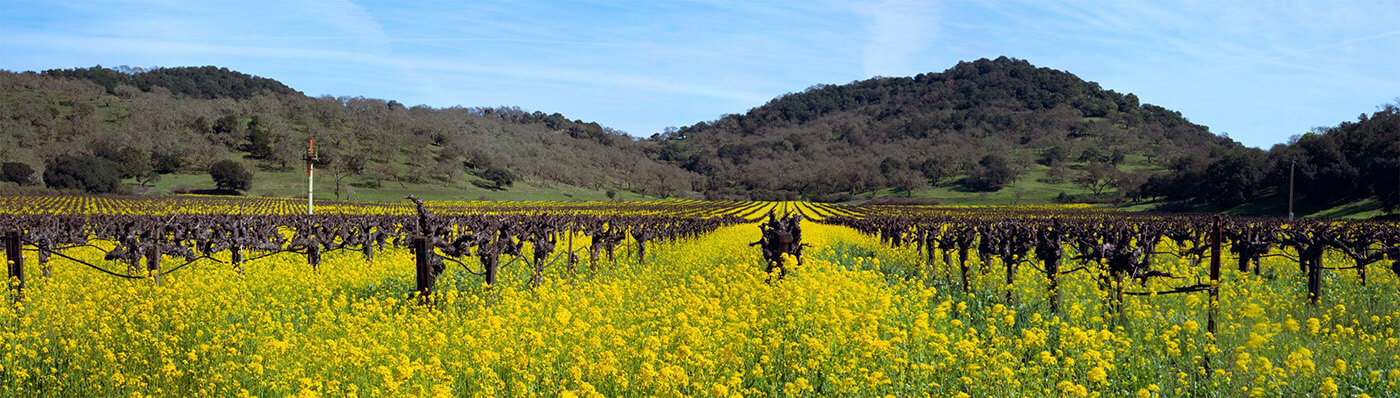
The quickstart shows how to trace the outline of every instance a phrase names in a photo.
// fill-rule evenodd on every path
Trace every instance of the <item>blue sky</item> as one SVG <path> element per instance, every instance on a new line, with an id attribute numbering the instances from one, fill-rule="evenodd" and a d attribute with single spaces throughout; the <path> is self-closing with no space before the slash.
<path id="1" fill-rule="evenodd" d="M 1376 0 L 1340 1 L 1033 1 L 810 1 L 774 2 L 734 0 L 656 1 L 461 1 L 421 2 L 323 0 L 236 1 L 0 1 L 0 68 L 15 71 L 100 65 L 161 66 L 216 65 L 279 80 L 310 95 L 362 96 L 435 106 L 518 106 L 593 121 L 640 136 L 757 107 L 773 97 L 821 83 L 839 84 L 875 76 L 902 76 L 945 70 L 961 60 L 1009 56 L 1073 73 L 1115 91 L 1136 93 L 1143 101 L 1165 106 L 1248 145 L 1265 148 L 1316 126 L 1331 126 L 1400 99 L 1400 2 Z"/>

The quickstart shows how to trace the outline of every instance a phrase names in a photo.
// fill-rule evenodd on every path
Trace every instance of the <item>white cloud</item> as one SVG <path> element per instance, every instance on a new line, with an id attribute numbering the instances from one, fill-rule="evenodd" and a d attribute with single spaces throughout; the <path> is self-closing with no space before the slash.
<path id="1" fill-rule="evenodd" d="M 937 35 L 936 11 L 933 3 L 927 1 L 911 0 L 883 0 L 874 6 L 868 7 L 862 4 L 856 12 L 869 20 L 869 42 L 864 46 L 862 66 L 866 75 L 880 75 L 891 76 L 915 74 L 922 70 L 914 61 L 920 53 L 931 46 Z"/>
<path id="2" fill-rule="evenodd" d="M 388 45 L 391 38 L 386 34 L 382 25 L 369 13 L 362 7 L 349 0 L 310 0 L 301 5 L 301 9 L 324 20 L 327 24 L 341 31 L 350 33 L 363 42 L 378 45 Z"/>
<path id="3" fill-rule="evenodd" d="M 1393 21 L 1400 9 L 1394 1 L 1330 2 L 1261 1 L 1243 2 L 1125 0 L 1109 2 L 1094 0 L 941 2 L 937 0 L 880 0 L 856 3 L 839 0 L 784 2 L 733 0 L 539 2 L 508 0 L 457 2 L 367 3 L 359 0 L 245 0 L 239 1 L 120 0 L 41 2 L 0 0 L 0 67 L 22 70 L 91 65 L 219 65 L 278 79 L 311 94 L 366 95 L 443 105 L 516 104 L 570 112 L 572 117 L 614 115 L 603 123 L 639 131 L 660 130 L 639 121 L 668 118 L 676 125 L 761 104 L 772 97 L 818 83 L 842 83 L 875 75 L 902 76 L 945 69 L 960 60 L 1006 55 L 1044 66 L 1067 70 L 1121 92 L 1136 92 L 1142 100 L 1185 112 L 1192 119 L 1258 144 L 1278 141 L 1273 136 L 1339 120 L 1394 98 L 1400 79 L 1396 68 L 1400 38 Z M 1276 107 L 1245 105 L 1267 117 L 1246 117 L 1239 104 L 1278 103 Z"/>
<path id="4" fill-rule="evenodd" d="M 417 57 L 384 57 L 360 52 L 279 47 L 227 45 L 164 40 L 113 38 L 92 38 L 69 35 L 37 34 L 20 34 L 0 39 L 7 46 L 77 47 L 90 46 L 117 54 L 128 55 L 146 53 L 150 55 L 181 54 L 200 56 L 212 55 L 277 59 L 295 59 L 311 61 L 349 63 L 408 71 L 432 71 L 435 76 L 450 76 L 454 74 L 483 74 L 505 78 L 546 80 L 627 90 L 637 90 L 701 96 L 752 103 L 761 103 L 769 99 L 768 95 L 737 89 L 688 82 L 676 79 L 668 79 L 570 68 L 523 64 L 503 65 Z"/>

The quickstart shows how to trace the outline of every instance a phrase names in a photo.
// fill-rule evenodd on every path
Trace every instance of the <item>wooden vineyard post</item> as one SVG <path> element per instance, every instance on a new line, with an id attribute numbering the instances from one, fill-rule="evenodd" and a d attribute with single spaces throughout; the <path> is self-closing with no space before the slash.
<path id="1" fill-rule="evenodd" d="M 1363 287 L 1367 285 L 1366 264 L 1362 264 L 1358 263 L 1356 266 L 1359 279 L 1360 279 L 1360 283 Z"/>
<path id="2" fill-rule="evenodd" d="M 1124 291 L 1125 287 L 1124 282 L 1124 272 L 1118 271 L 1110 271 L 1113 281 L 1114 292 L 1112 308 L 1117 316 L 1117 321 L 1118 325 L 1127 325 L 1127 318 L 1125 308 L 1125 304 Z"/>
<path id="3" fill-rule="evenodd" d="M 1056 259 L 1045 262 L 1046 272 L 1049 282 L 1048 288 L 1050 292 L 1050 310 L 1052 314 L 1058 314 L 1060 309 L 1060 301 L 1058 277 L 1060 260 L 1057 257 Z"/>
<path id="4" fill-rule="evenodd" d="M 158 228 L 152 237 L 152 241 L 150 246 L 151 250 L 147 253 L 148 267 L 148 272 L 156 286 L 162 286 L 162 280 L 161 265 L 162 251 L 160 245 L 164 232 L 164 228 Z"/>
<path id="5" fill-rule="evenodd" d="M 1215 341 L 1217 311 L 1219 307 L 1219 286 L 1221 275 L 1221 217 L 1216 215 L 1212 226 L 1211 241 L 1210 283 L 1209 294 L 1207 332 L 1209 333 L 1212 345 Z M 1208 377 L 1210 374 L 1210 365 L 1209 352 L 1203 355 L 1203 365 Z"/>
<path id="6" fill-rule="evenodd" d="M 590 235 L 589 256 L 589 260 L 590 276 L 596 275 L 597 271 L 598 251 L 601 245 L 599 242 L 598 237 L 596 234 Z"/>
<path id="7" fill-rule="evenodd" d="M 308 248 L 307 255 L 308 263 L 313 267 L 313 271 L 319 271 L 319 266 L 321 263 L 321 249 L 319 244 L 314 243 Z"/>
<path id="8" fill-rule="evenodd" d="M 1210 271 L 1211 287 L 1209 292 L 1210 298 L 1207 329 L 1212 335 L 1215 331 L 1215 319 L 1218 308 L 1219 284 L 1221 273 L 1221 220 L 1219 215 L 1216 214 L 1212 228 L 1211 239 L 1211 248 L 1212 252 L 1211 257 Z"/>
<path id="9" fill-rule="evenodd" d="M 23 296 L 23 290 L 25 283 L 23 268 L 24 264 L 24 258 L 21 249 L 21 243 L 19 231 L 9 231 L 5 237 L 4 242 L 8 267 L 8 278 L 11 282 L 10 287 L 13 291 L 13 297 L 15 301 L 21 300 Z"/>
<path id="10" fill-rule="evenodd" d="M 925 252 L 926 237 L 927 232 L 921 228 L 915 231 L 916 248 L 915 253 L 920 254 L 916 259 L 915 276 L 922 279 L 924 275 L 924 269 L 927 268 L 929 276 L 936 275 L 936 270 L 930 260 L 932 256 L 928 255 L 932 251 Z M 921 261 L 922 264 L 916 263 Z"/>
<path id="11" fill-rule="evenodd" d="M 412 238 L 411 246 L 415 256 L 416 274 L 416 288 L 421 298 L 425 299 L 431 293 L 433 281 L 431 262 L 429 257 L 427 239 L 421 236 Z"/>
<path id="12" fill-rule="evenodd" d="M 498 255 L 493 253 L 493 254 L 483 258 L 483 264 L 486 276 L 485 276 L 487 285 L 493 288 L 497 284 L 499 265 L 499 259 Z"/>
<path id="13" fill-rule="evenodd" d="M 1016 260 L 1009 258 L 1002 258 L 1006 269 L 1006 286 L 1008 286 L 1005 297 L 1006 304 L 1009 306 L 1013 303 L 1013 288 L 1010 287 L 1014 285 L 1016 266 Z"/>
<path id="14" fill-rule="evenodd" d="M 140 265 L 141 253 L 142 249 L 140 249 L 139 245 L 133 245 L 134 254 L 127 258 L 128 264 L 128 273 L 134 275 L 138 274 L 140 271 Z"/>
<path id="15" fill-rule="evenodd" d="M 575 233 L 571 230 L 567 230 L 566 232 L 568 235 L 567 242 L 568 240 L 568 250 L 566 254 L 566 258 L 569 274 L 570 272 L 571 278 L 575 273 L 575 262 L 573 239 Z"/>
<path id="16" fill-rule="evenodd" d="M 1319 248 L 1315 249 L 1310 247 L 1302 260 L 1306 264 L 1307 274 L 1307 284 L 1309 303 L 1311 305 L 1316 306 L 1320 303 L 1322 271 L 1321 267 L 1321 246 L 1314 244 Z"/>
<path id="17" fill-rule="evenodd" d="M 371 241 L 366 241 L 361 248 L 361 251 L 365 262 L 371 263 L 374 261 L 375 253 L 374 246 Z"/>
<path id="18" fill-rule="evenodd" d="M 946 243 L 935 240 L 930 242 L 931 247 L 936 245 L 937 249 L 937 252 L 930 251 L 930 263 L 940 263 L 939 258 L 941 255 L 941 275 L 935 275 L 950 283 L 953 283 L 952 265 L 950 261 L 947 261 L 949 258 L 948 252 L 946 248 Z"/>
<path id="19" fill-rule="evenodd" d="M 941 242 L 939 244 L 943 262 L 945 279 L 952 283 L 952 270 L 953 264 L 951 255 L 952 251 L 947 247 L 947 243 Z"/>
<path id="20" fill-rule="evenodd" d="M 962 284 L 965 292 L 970 292 L 971 290 L 968 273 L 969 273 L 970 269 L 967 263 L 968 259 L 968 250 L 965 246 L 958 249 L 958 260 L 961 274 Z"/>
<path id="21" fill-rule="evenodd" d="M 926 232 L 921 227 L 915 230 L 916 249 L 915 252 L 918 256 L 916 259 L 916 276 L 921 277 L 924 275 L 924 268 L 928 269 L 927 275 L 931 276 L 936 275 L 936 269 L 934 264 L 930 261 L 932 256 L 929 255 L 930 251 L 925 250 L 926 242 Z"/>
<path id="22" fill-rule="evenodd" d="M 237 267 L 237 271 L 240 275 L 244 274 L 244 269 L 243 264 L 244 260 L 242 252 L 242 247 L 238 245 L 234 245 L 231 249 L 231 262 Z"/>
<path id="23" fill-rule="evenodd" d="M 50 255 L 42 250 L 47 250 L 47 247 L 40 247 L 38 254 L 38 260 L 41 272 L 44 279 L 47 280 L 52 278 L 52 265 L 50 262 Z"/>

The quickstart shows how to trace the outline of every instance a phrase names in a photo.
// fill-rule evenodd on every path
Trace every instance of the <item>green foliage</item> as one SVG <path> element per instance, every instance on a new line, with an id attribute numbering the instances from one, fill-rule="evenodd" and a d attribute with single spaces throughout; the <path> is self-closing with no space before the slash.
<path id="1" fill-rule="evenodd" d="M 888 176 L 899 170 L 906 169 L 906 164 L 898 159 L 886 157 L 880 164 L 879 169 L 882 175 Z"/>
<path id="2" fill-rule="evenodd" d="M 50 70 L 43 72 L 45 75 L 63 78 L 87 80 L 97 84 L 102 87 L 109 93 L 115 94 L 115 90 L 118 85 L 125 84 L 131 84 L 132 80 L 130 75 L 112 69 L 104 68 L 100 65 L 89 68 L 59 69 Z"/>
<path id="3" fill-rule="evenodd" d="M 996 191 L 1009 184 L 1015 179 L 1015 173 L 1004 157 L 992 153 L 983 157 L 972 170 L 964 181 L 964 185 L 968 188 L 975 191 Z"/>
<path id="4" fill-rule="evenodd" d="M 223 134 L 227 135 L 240 133 L 244 130 L 246 125 L 242 122 L 238 116 L 234 115 L 226 115 L 216 120 L 211 127 L 213 132 L 217 134 Z"/>
<path id="5" fill-rule="evenodd" d="M 1102 195 L 1105 189 L 1115 184 L 1120 173 L 1110 165 L 1103 163 L 1091 163 L 1083 167 L 1073 181 L 1078 185 L 1093 192 L 1094 196 Z"/>
<path id="6" fill-rule="evenodd" d="M 13 182 L 22 185 L 29 185 L 33 184 L 33 178 L 35 171 L 28 164 L 19 162 L 4 162 L 0 167 L 0 181 Z"/>
<path id="7" fill-rule="evenodd" d="M 91 156 L 77 155 L 63 155 L 49 164 L 44 173 L 45 185 L 52 189 L 81 191 L 91 193 L 107 193 L 115 191 L 120 183 L 120 174 L 121 166 L 115 162 Z"/>
<path id="8" fill-rule="evenodd" d="M 110 145 L 100 145 L 95 152 L 97 156 L 120 165 L 118 170 L 121 178 L 133 178 L 150 173 L 152 168 L 149 155 L 135 148 L 125 147 L 118 148 Z"/>
<path id="9" fill-rule="evenodd" d="M 225 160 L 216 162 L 210 166 L 209 173 L 219 190 L 246 190 L 251 186 L 253 175 L 250 171 L 246 169 L 242 163 L 232 160 Z"/>
<path id="10" fill-rule="evenodd" d="M 151 155 L 141 150 L 130 147 L 118 147 L 110 145 L 99 145 L 95 152 L 100 157 L 120 165 L 119 174 L 121 178 L 134 178 L 141 186 L 146 186 L 160 179 L 160 173 L 154 169 Z"/>
<path id="11" fill-rule="evenodd" d="M 180 169 L 184 165 L 185 161 L 181 155 L 170 152 L 155 152 L 151 154 L 151 163 L 154 171 L 161 174 L 170 174 Z"/>
<path id="12" fill-rule="evenodd" d="M 1083 150 L 1077 158 L 1078 161 L 1083 162 L 1102 162 L 1108 160 L 1108 155 L 1100 148 L 1096 146 L 1090 146 L 1083 149 Z"/>
<path id="13" fill-rule="evenodd" d="M 1053 166 L 1066 160 L 1068 156 L 1065 149 L 1062 146 L 1057 145 L 1051 146 L 1042 151 L 1040 156 L 1037 161 L 1038 164 L 1049 166 Z"/>
<path id="14" fill-rule="evenodd" d="M 299 93 L 275 80 L 253 76 L 223 68 L 211 66 L 195 67 L 155 68 L 148 70 L 137 68 L 124 68 L 120 71 L 102 67 L 98 65 L 90 68 L 58 69 L 43 71 L 44 75 L 65 78 L 89 80 L 103 87 L 108 93 L 116 94 L 118 85 L 134 86 L 149 93 L 154 87 L 164 87 L 174 94 L 195 98 L 206 99 L 223 98 L 246 99 L 265 91 L 277 94 L 295 95 Z"/>
<path id="15" fill-rule="evenodd" d="M 928 181 L 932 185 L 937 185 L 940 179 L 948 177 L 952 174 L 952 166 L 946 158 L 938 157 L 930 157 L 925 159 L 917 165 L 917 169 Z"/>
<path id="16" fill-rule="evenodd" d="M 512 184 L 516 178 L 515 175 L 508 170 L 504 168 L 492 166 L 487 168 L 482 172 L 481 177 L 493 183 L 496 189 L 501 189 Z"/>
<path id="17" fill-rule="evenodd" d="M 244 148 L 253 157 L 259 159 L 266 159 L 272 156 L 272 138 L 268 128 L 264 126 L 260 116 L 255 115 L 247 125 L 248 135 L 248 142 Z"/>

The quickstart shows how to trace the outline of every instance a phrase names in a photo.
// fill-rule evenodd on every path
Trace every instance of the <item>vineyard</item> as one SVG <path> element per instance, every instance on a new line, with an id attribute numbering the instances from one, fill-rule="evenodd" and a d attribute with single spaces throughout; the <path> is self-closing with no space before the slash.
<path id="1" fill-rule="evenodd" d="M 840 206 L 806 202 L 471 202 L 321 203 L 310 213 L 300 200 L 185 197 L 156 199 L 52 196 L 0 198 L 0 231 L 10 276 L 7 304 L 0 307 L 0 396 L 287 396 L 816 396 L 1398 396 L 1400 387 L 1400 225 L 1390 222 L 1296 220 L 1118 212 L 1083 206 L 1008 207 Z"/>

